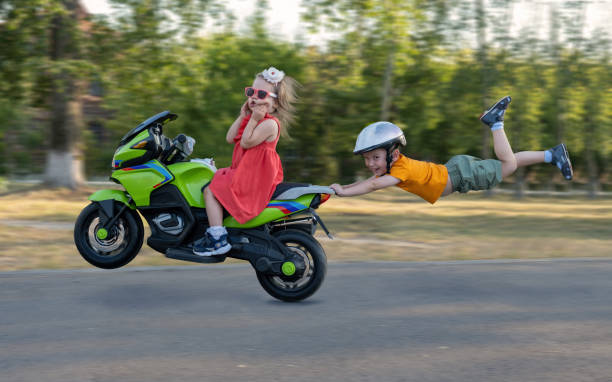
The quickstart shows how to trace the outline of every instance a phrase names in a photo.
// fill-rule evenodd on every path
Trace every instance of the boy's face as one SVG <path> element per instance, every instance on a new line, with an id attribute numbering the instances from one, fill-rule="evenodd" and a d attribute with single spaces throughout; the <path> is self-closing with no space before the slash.
<path id="1" fill-rule="evenodd" d="M 365 162 L 366 167 L 376 176 L 382 176 L 386 174 L 387 170 L 387 164 L 386 160 L 387 152 L 386 150 L 381 148 L 382 149 L 376 149 L 362 154 Z"/>

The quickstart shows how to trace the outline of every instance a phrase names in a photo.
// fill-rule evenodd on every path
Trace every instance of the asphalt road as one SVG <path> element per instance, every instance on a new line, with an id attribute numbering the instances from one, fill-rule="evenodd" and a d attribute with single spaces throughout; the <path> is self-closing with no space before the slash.
<path id="1" fill-rule="evenodd" d="M 20 272 L 0 272 L 0 381 L 63 381 L 225 381 L 451 381 L 455 382 L 492 381 L 612 381 L 612 260 L 557 260 L 545 261 L 432 263 L 330 263 L 326 282 L 316 294 L 302 303 L 283 303 L 268 296 L 259 285 L 252 270 L 246 265 L 225 265 L 146 269 Z"/>

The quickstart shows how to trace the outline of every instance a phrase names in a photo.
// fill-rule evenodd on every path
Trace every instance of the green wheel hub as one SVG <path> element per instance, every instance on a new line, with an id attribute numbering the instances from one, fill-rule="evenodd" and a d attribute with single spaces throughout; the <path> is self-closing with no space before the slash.
<path id="1" fill-rule="evenodd" d="M 294 263 L 292 262 L 284 262 L 282 265 L 281 269 L 283 274 L 286 276 L 291 276 L 295 274 L 296 268 Z"/>
<path id="2" fill-rule="evenodd" d="M 108 231 L 104 228 L 100 228 L 96 233 L 96 237 L 101 240 L 103 240 L 107 238 L 108 236 Z"/>

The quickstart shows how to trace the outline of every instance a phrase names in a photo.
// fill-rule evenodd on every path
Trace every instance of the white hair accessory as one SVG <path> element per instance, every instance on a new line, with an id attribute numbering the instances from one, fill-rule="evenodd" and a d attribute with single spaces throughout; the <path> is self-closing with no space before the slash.
<path id="1" fill-rule="evenodd" d="M 277 85 L 284 78 L 285 74 L 284 72 L 273 67 L 270 67 L 261 73 L 264 79 L 268 82 L 274 84 L 272 85 Z"/>

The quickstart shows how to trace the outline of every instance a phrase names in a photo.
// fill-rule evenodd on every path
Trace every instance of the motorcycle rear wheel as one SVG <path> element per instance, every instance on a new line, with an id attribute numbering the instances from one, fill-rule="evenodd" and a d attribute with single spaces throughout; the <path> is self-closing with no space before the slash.
<path id="1" fill-rule="evenodd" d="M 316 240 L 310 235 L 302 231 L 296 230 L 286 230 L 275 233 L 274 236 L 286 246 L 291 251 L 302 258 L 306 265 L 306 269 L 298 280 L 284 278 L 280 276 L 261 273 L 257 271 L 257 277 L 260 284 L 267 293 L 280 300 L 288 302 L 295 302 L 307 298 L 316 292 L 322 284 L 326 274 L 327 260 L 324 250 Z"/>
<path id="2" fill-rule="evenodd" d="M 99 268 L 108 269 L 118 268 L 127 264 L 137 255 L 143 243 L 144 229 L 141 219 L 135 211 L 128 209 L 118 218 L 113 226 L 109 228 L 106 237 L 100 238 L 97 231 L 101 229 L 101 209 L 95 202 L 82 210 L 75 224 L 74 233 L 74 241 L 82 257 L 91 264 Z M 120 207 L 116 205 L 117 211 Z"/>

